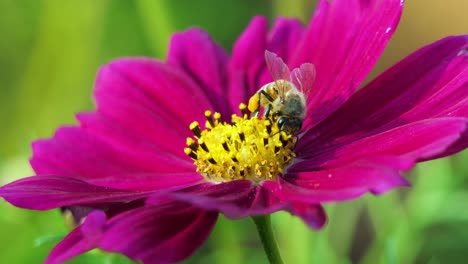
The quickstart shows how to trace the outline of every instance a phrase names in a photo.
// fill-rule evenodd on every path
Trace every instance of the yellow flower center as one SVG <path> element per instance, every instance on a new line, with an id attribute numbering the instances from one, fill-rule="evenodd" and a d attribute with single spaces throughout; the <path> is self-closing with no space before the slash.
<path id="1" fill-rule="evenodd" d="M 216 182 L 223 182 L 242 179 L 251 180 L 258 183 L 264 180 L 276 180 L 279 174 L 284 172 L 285 168 L 295 156 L 293 151 L 296 138 L 278 129 L 277 123 L 267 118 L 248 117 L 245 104 L 239 106 L 243 116 L 232 115 L 232 124 L 220 122 L 220 113 L 205 112 L 206 122 L 205 129 L 201 130 L 198 122 L 193 122 L 190 127 L 194 134 L 194 138 L 187 138 L 187 147 L 183 151 L 193 159 L 198 171 L 209 181 Z"/>

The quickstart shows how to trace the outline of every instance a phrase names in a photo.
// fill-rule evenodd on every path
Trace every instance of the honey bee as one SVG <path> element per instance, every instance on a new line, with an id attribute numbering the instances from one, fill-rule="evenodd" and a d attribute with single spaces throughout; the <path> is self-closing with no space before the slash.
<path id="1" fill-rule="evenodd" d="M 263 86 L 249 99 L 248 106 L 249 111 L 255 116 L 259 116 L 260 107 L 264 107 L 263 116 L 267 118 L 271 118 L 277 123 L 279 130 L 291 135 L 296 134 L 302 128 L 302 124 L 306 114 L 306 98 L 310 91 L 315 80 L 315 68 L 313 64 L 309 63 L 305 63 L 291 72 L 283 60 L 274 53 L 267 50 L 265 54 L 266 63 L 274 81 Z"/>

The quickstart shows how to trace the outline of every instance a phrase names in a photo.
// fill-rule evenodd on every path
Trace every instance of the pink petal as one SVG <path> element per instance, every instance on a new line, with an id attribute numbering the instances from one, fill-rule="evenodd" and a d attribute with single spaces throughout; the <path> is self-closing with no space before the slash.
<path id="1" fill-rule="evenodd" d="M 299 217 L 310 227 L 314 229 L 320 229 L 324 227 L 327 219 L 326 214 L 322 206 L 317 204 L 309 204 L 300 202 L 292 203 L 291 210 L 290 208 L 291 213 Z"/>
<path id="2" fill-rule="evenodd" d="M 401 171 L 407 170 L 413 166 L 414 162 L 410 159 L 388 156 L 375 156 L 360 160 L 335 168 L 326 169 L 318 171 L 309 171 L 289 173 L 281 180 L 281 194 L 284 199 L 306 203 L 312 203 L 335 202 L 356 198 L 368 192 L 379 194 L 383 193 L 395 188 L 410 185 L 400 174 Z"/>
<path id="3" fill-rule="evenodd" d="M 188 124 L 195 120 L 204 122 L 204 111 L 212 108 L 210 101 L 204 94 L 202 88 L 196 84 L 195 80 L 176 67 L 164 64 L 158 61 L 145 58 L 137 59 L 122 59 L 114 61 L 110 64 L 101 68 L 96 83 L 95 95 L 98 111 L 124 127 L 134 129 L 145 136 L 152 138 L 155 143 L 168 138 L 161 139 L 160 135 L 170 136 L 168 132 L 177 135 L 182 135 L 182 141 L 185 139 Z"/>
<path id="4" fill-rule="evenodd" d="M 98 113 L 79 114 L 81 128 L 63 128 L 58 131 L 53 139 L 38 141 L 33 144 L 34 153 L 31 163 L 38 174 L 51 174 L 70 175 L 81 178 L 94 178 L 124 175 L 172 172 L 193 172 L 194 167 L 191 161 L 183 152 L 186 137 L 192 134 L 187 125 L 195 120 L 202 122 L 204 118 L 204 111 L 210 107 L 209 101 L 199 93 L 201 88 L 180 70 L 149 59 L 122 59 L 114 62 L 102 68 L 97 79 L 95 96 L 98 104 Z M 177 98 L 177 100 L 168 100 L 168 98 Z"/>
<path id="5" fill-rule="evenodd" d="M 326 150 L 349 144 L 354 141 L 390 130 L 406 124 L 432 118 L 445 117 L 468 117 L 468 57 L 463 51 L 467 49 L 468 36 L 446 38 L 425 47 L 409 56 L 391 68 L 371 83 L 352 96 L 346 104 L 326 120 L 306 133 L 299 144 L 298 152 L 300 156 L 308 157 L 317 156 L 322 150 Z M 432 153 L 440 157 L 466 148 L 468 139 L 466 134 L 451 146 L 446 146 L 447 151 L 442 153 Z M 449 130 L 447 135 L 454 135 Z M 425 159 L 431 158 L 426 155 Z M 462 132 L 457 128 L 458 133 Z"/>
<path id="6" fill-rule="evenodd" d="M 260 87 L 257 79 L 260 72 L 266 69 L 264 54 L 267 46 L 267 34 L 268 26 L 266 18 L 262 17 L 255 17 L 241 35 L 233 46 L 232 57 L 229 65 L 230 79 L 230 100 L 235 104 L 246 103 L 248 100 Z"/>
<path id="7" fill-rule="evenodd" d="M 217 184 L 209 183 L 201 184 L 178 191 L 167 193 L 167 197 L 189 203 L 204 209 L 220 211 L 228 217 L 236 219 L 254 215 L 268 214 L 279 210 L 286 207 L 287 201 L 283 202 L 269 189 L 264 188 L 262 185 L 257 185 L 250 181 L 246 180 L 239 180 L 235 181 L 227 182 Z M 146 203 L 151 204 L 159 202 L 159 195 L 149 199 Z M 277 183 L 272 182 L 273 185 Z"/>
<path id="8" fill-rule="evenodd" d="M 164 125 L 155 123 L 151 115 L 146 116 L 144 120 L 132 119 L 131 123 L 124 125 L 98 112 L 99 113 L 81 113 L 76 116 L 80 122 L 83 132 L 75 132 L 81 134 L 88 135 L 88 137 L 95 137 L 104 142 L 111 148 L 121 156 L 125 156 L 129 159 L 138 159 L 144 164 L 154 164 L 159 161 L 160 163 L 179 164 L 180 171 L 186 170 L 193 171 L 192 163 L 181 150 L 185 147 L 184 136 L 191 134 L 186 127 L 182 133 L 177 133 L 166 127 L 160 128 Z M 115 112 L 125 111 L 125 106 L 117 108 Z M 154 126 L 148 125 L 153 124 Z"/>
<path id="9" fill-rule="evenodd" d="M 228 77 L 227 71 L 228 57 L 225 51 L 210 38 L 209 34 L 199 29 L 191 29 L 182 33 L 174 34 L 171 40 L 167 62 L 170 65 L 177 67 L 183 71 L 195 81 L 202 89 L 198 92 L 208 98 L 213 108 L 205 109 L 217 111 L 229 118 L 232 113 L 232 108 L 230 107 L 228 95 Z M 233 106 L 237 109 L 237 105 Z"/>
<path id="10" fill-rule="evenodd" d="M 193 172 L 194 168 L 193 165 L 188 158 L 185 159 L 182 146 L 180 156 L 174 156 L 169 153 L 155 150 L 153 153 L 147 149 L 138 148 L 135 144 L 133 150 L 129 144 L 124 141 L 120 142 L 106 138 L 101 136 L 97 136 L 88 130 L 76 127 L 65 127 L 58 129 L 53 138 L 48 140 L 40 140 L 33 143 L 33 156 L 31 160 L 31 164 L 37 174 L 67 175 L 83 179 L 90 179 L 104 177 L 123 175 L 129 176 L 141 174 Z"/>
<path id="11" fill-rule="evenodd" d="M 180 261 L 188 257 L 205 241 L 216 222 L 218 214 L 214 212 L 209 212 L 181 203 L 167 203 L 159 206 L 146 206 L 124 212 L 115 216 L 108 215 L 109 219 L 105 222 L 105 215 L 101 212 L 93 212 L 88 216 L 83 224 L 72 232 L 54 248 L 46 263 L 60 263 L 86 251 L 97 247 L 107 251 L 122 253 L 130 258 L 147 263 L 172 263 Z"/>
<path id="12" fill-rule="evenodd" d="M 21 179 L 0 187 L 0 196 L 10 203 L 18 207 L 37 210 L 46 210 L 66 206 L 72 206 L 76 205 L 94 207 L 102 207 L 121 204 L 134 200 L 140 199 L 148 196 L 149 192 L 133 191 L 128 191 L 98 186 L 76 179 L 58 176 L 35 176 Z"/>
<path id="13" fill-rule="evenodd" d="M 270 33 L 268 33 L 267 20 L 263 17 L 255 17 L 234 45 L 231 62 L 229 66 L 231 87 L 230 94 L 230 100 L 234 102 L 236 106 L 241 102 L 246 103 L 251 96 L 262 86 L 267 83 L 272 81 L 272 77 L 266 66 L 264 54 L 266 49 L 278 54 L 286 63 L 292 57 L 299 42 L 304 32 L 304 28 L 300 21 L 296 19 L 290 19 L 280 18 L 276 20 Z"/>
<path id="14" fill-rule="evenodd" d="M 124 213 L 110 219 L 104 229 L 99 245 L 103 250 L 117 252 L 124 254 L 133 259 L 142 261 L 145 263 L 172 263 L 183 260 L 191 255 L 207 238 L 216 222 L 218 214 L 215 212 L 207 212 L 197 208 L 178 204 L 172 207 L 144 207 Z"/>
<path id="15" fill-rule="evenodd" d="M 321 0 L 302 41 L 296 47 L 297 52 L 290 62 L 290 68 L 294 68 L 305 62 L 309 62 L 315 65 L 317 72 L 317 79 L 308 100 L 308 116 L 304 123 L 304 127 L 310 127 L 320 122 L 341 106 L 352 94 L 365 78 L 377 60 L 398 24 L 402 9 L 403 1 L 399 0 L 379 1 L 337 1 Z"/>
<path id="16" fill-rule="evenodd" d="M 309 197 L 305 199 L 301 196 L 297 197 L 293 192 L 293 195 L 290 194 L 291 189 L 297 188 L 304 189 L 285 181 L 281 178 L 277 181 L 266 181 L 262 183 L 262 187 L 266 189 L 277 197 L 284 202 L 286 206 L 281 209 L 290 212 L 290 213 L 299 217 L 303 220 L 305 224 L 314 229 L 321 229 L 326 223 L 327 219 L 326 214 L 323 208 L 317 200 L 308 201 Z M 309 192 L 308 190 L 305 192 Z"/>
<path id="17" fill-rule="evenodd" d="M 292 19 L 278 18 L 275 23 L 268 37 L 267 50 L 273 52 L 283 60 L 287 65 L 295 54 L 297 45 L 304 35 L 305 28 L 300 21 L 296 19 Z M 281 79 L 279 78 L 275 78 L 265 65 L 265 63 L 260 63 L 263 68 L 256 79 L 257 81 L 257 90 L 265 84 L 271 82 L 275 79 Z M 299 88 L 301 87 L 295 83 L 295 77 L 292 82 Z M 290 80 L 289 76 L 286 78 L 280 78 Z M 290 68 L 291 73 L 294 68 Z M 313 79 L 315 79 L 315 75 L 314 73 Z"/>
<path id="18" fill-rule="evenodd" d="M 468 118 L 435 118 L 420 121 L 408 124 L 379 133 L 375 131 L 369 131 L 366 136 L 351 138 L 355 141 L 348 140 L 350 138 L 336 139 L 337 142 L 344 141 L 343 143 L 335 143 L 314 152 L 309 155 L 298 150 L 298 156 L 306 160 L 293 165 L 287 170 L 292 172 L 312 170 L 316 170 L 319 168 L 326 168 L 337 167 L 355 160 L 364 159 L 368 157 L 384 155 L 404 157 L 415 162 L 442 153 L 453 143 L 459 138 L 461 133 L 465 130 L 468 124 Z M 300 149 L 305 149 L 302 144 Z"/>
<path id="19" fill-rule="evenodd" d="M 189 173 L 172 173 L 142 174 L 134 173 L 127 175 L 123 174 L 113 175 L 106 177 L 97 178 L 88 180 L 89 183 L 102 186 L 119 189 L 139 191 L 143 191 L 170 190 L 185 188 L 191 186 L 192 186 L 204 181 L 203 177 L 197 172 L 194 171 Z"/>
<path id="20" fill-rule="evenodd" d="M 284 18 L 280 17 L 275 20 L 272 28 L 268 36 L 268 41 L 266 49 L 276 54 L 281 58 L 287 63 L 291 60 L 296 51 L 297 45 L 300 41 L 303 36 L 305 28 L 300 20 L 293 18 Z"/>
<path id="21" fill-rule="evenodd" d="M 96 247 L 99 239 L 100 232 L 106 221 L 105 213 L 101 211 L 94 211 L 88 215 L 85 222 L 80 226 L 76 228 L 71 232 L 58 244 L 54 248 L 46 259 L 45 264 L 59 264 L 78 255 L 82 254 Z"/>

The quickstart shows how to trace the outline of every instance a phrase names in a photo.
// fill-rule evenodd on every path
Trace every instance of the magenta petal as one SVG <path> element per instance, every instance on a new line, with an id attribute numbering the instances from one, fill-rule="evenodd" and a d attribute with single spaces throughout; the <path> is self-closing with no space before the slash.
<path id="1" fill-rule="evenodd" d="M 205 110 L 217 111 L 226 116 L 229 117 L 232 112 L 229 104 L 228 93 L 228 75 L 227 71 L 228 57 L 225 51 L 212 40 L 207 32 L 197 29 L 191 29 L 181 33 L 174 34 L 171 39 L 167 63 L 179 68 L 192 78 L 202 89 L 197 93 L 202 93 L 210 102 L 213 107 Z"/>
<path id="2" fill-rule="evenodd" d="M 268 214 L 279 210 L 285 207 L 286 203 L 280 200 L 271 190 L 273 188 L 265 188 L 261 185 L 257 185 L 250 181 L 244 180 L 235 180 L 237 181 L 226 182 L 217 184 L 209 183 L 200 184 L 189 188 L 167 194 L 171 198 L 189 203 L 207 210 L 216 210 L 221 212 L 228 217 L 236 219 L 254 215 Z M 147 204 L 158 203 L 158 197 L 148 199 Z M 277 185 L 277 182 L 271 182 L 271 184 Z"/>
<path id="3" fill-rule="evenodd" d="M 308 116 L 304 124 L 305 127 L 311 127 L 327 117 L 343 104 L 353 93 L 362 82 L 373 67 L 398 24 L 402 9 L 403 1 L 399 0 L 377 1 L 359 1 L 355 0 L 343 1 L 337 1 L 321 0 L 302 41 L 298 44 L 296 56 L 291 60 L 290 67 L 294 68 L 305 62 L 309 62 L 315 65 L 317 72 L 316 82 L 309 97 L 308 104 Z"/>
<path id="4" fill-rule="evenodd" d="M 176 135 L 184 135 L 188 124 L 195 120 L 204 122 L 204 111 L 213 107 L 195 80 L 176 67 L 158 61 L 144 58 L 124 59 L 116 60 L 101 68 L 96 83 L 95 96 L 99 112 L 123 126 L 134 129 L 132 126 L 136 126 L 135 130 L 149 138 L 153 132 L 152 140 L 156 142 L 169 139 L 155 137 L 162 134 L 168 137 L 171 136 L 169 132 Z M 145 128 L 150 130 L 144 133 Z M 169 141 L 177 137 L 173 136 Z"/>
<path id="5" fill-rule="evenodd" d="M 314 229 L 321 229 L 326 223 L 327 218 L 324 210 L 322 206 L 318 204 L 309 204 L 297 202 L 292 203 L 290 211 L 293 214 L 299 217 L 310 227 Z"/>
<path id="6" fill-rule="evenodd" d="M 46 259 L 45 264 L 57 264 L 62 263 L 67 260 L 97 247 L 100 236 L 100 232 L 106 221 L 105 213 L 101 211 L 94 211 L 88 215 L 85 222 L 80 226 L 76 228 L 71 232 L 58 244 L 54 248 Z"/>
<path id="7" fill-rule="evenodd" d="M 303 137 L 303 141 L 299 146 L 307 146 L 307 150 L 303 149 L 298 150 L 306 156 L 318 155 L 314 153 L 341 145 L 410 123 L 442 117 L 468 117 L 468 69 L 468 57 L 464 51 L 468 46 L 468 36 L 446 38 L 427 46 L 412 54 L 388 70 L 375 80 L 354 95 L 336 112 L 326 120 L 306 133 Z M 468 139 L 465 133 L 463 137 L 449 148 L 445 155 L 466 148 Z"/>
<path id="8" fill-rule="evenodd" d="M 167 170 L 172 171 L 176 171 L 172 168 L 176 167 L 178 172 L 187 171 L 193 171 L 192 163 L 181 150 L 185 145 L 184 138 L 189 132 L 179 134 L 174 131 L 168 131 L 168 134 L 159 134 L 168 128 L 163 129 L 159 128 L 163 124 L 158 124 L 154 123 L 155 127 L 148 124 L 155 121 L 150 117 L 146 120 L 142 120 L 134 119 L 135 124 L 129 123 L 122 125 L 118 122 L 107 117 L 99 113 L 81 113 L 76 116 L 81 124 L 83 131 L 79 137 L 94 137 L 108 144 L 105 144 L 120 156 L 125 156 L 127 160 L 137 160 L 146 165 L 151 164 L 158 163 L 166 165 L 165 167 L 161 166 L 158 170 L 158 172 Z M 125 108 L 124 106 L 119 110 L 115 110 L 116 113 Z M 150 131 L 158 131 L 158 133 L 150 133 Z M 144 166 L 137 166 L 145 170 Z M 144 124 L 139 123 L 145 121 Z"/>
<path id="9" fill-rule="evenodd" d="M 58 129 L 53 138 L 48 140 L 39 140 L 33 143 L 33 156 L 30 163 L 38 175 L 66 175 L 77 178 L 86 179 L 123 175 L 159 173 L 170 172 L 192 172 L 194 167 L 187 157 L 185 161 L 182 155 L 184 155 L 182 146 L 180 157 L 175 157 L 167 153 L 159 151 L 149 152 L 150 151 L 138 152 L 137 145 L 133 150 L 129 145 L 125 146 L 123 142 L 112 142 L 108 139 L 100 137 L 86 130 L 76 127 L 66 127 Z M 159 166 L 154 166 L 154 164 L 159 164 Z"/>
<path id="10" fill-rule="evenodd" d="M 148 206 L 132 210 L 118 215 L 108 220 L 101 231 L 101 234 L 98 245 L 103 250 L 121 253 L 133 259 L 142 261 L 145 263 L 172 263 L 183 260 L 189 256 L 205 241 L 212 229 L 217 219 L 218 214 L 215 212 L 209 212 L 182 204 L 178 203 L 167 206 Z"/>
<path id="11" fill-rule="evenodd" d="M 132 211 L 121 215 L 111 220 L 106 228 L 105 234 L 102 238 L 100 245 L 103 250 L 120 252 L 128 256 L 133 259 L 140 260 L 146 263 L 172 263 L 183 260 L 192 254 L 205 241 L 212 229 L 217 219 L 217 213 L 204 211 L 192 207 L 191 209 L 177 214 L 165 214 L 156 207 L 152 208 L 144 208 Z M 121 237 L 127 238 L 122 241 Z"/>
<path id="12" fill-rule="evenodd" d="M 174 172 L 192 172 L 194 168 L 193 164 L 183 152 L 186 137 L 192 134 L 187 125 L 196 119 L 201 123 L 204 118 L 204 111 L 210 107 L 210 103 L 203 96 L 198 99 L 200 88 L 188 77 L 177 69 L 149 59 L 127 59 L 116 61 L 101 69 L 96 85 L 96 97 L 99 112 L 79 115 L 82 128 L 63 128 L 57 131 L 53 139 L 37 141 L 33 146 L 34 153 L 31 163 L 37 174 L 68 175 L 79 178 L 96 178 L 122 174 L 128 175 L 135 174 Z M 165 100 L 168 98 L 178 98 L 178 100 Z"/>
<path id="13" fill-rule="evenodd" d="M 288 63 L 293 55 L 295 54 L 297 45 L 300 41 L 303 36 L 304 30 L 305 29 L 301 21 L 297 19 L 293 18 L 287 18 L 289 19 L 279 17 L 281 18 L 276 19 L 269 35 L 267 47 L 267 50 L 273 52 L 283 59 L 284 62 Z"/>
<path id="14" fill-rule="evenodd" d="M 121 174 L 93 179 L 89 179 L 88 182 L 96 185 L 119 189 L 139 191 L 152 191 L 164 189 L 167 190 L 171 190 L 184 188 L 195 185 L 203 181 L 203 177 L 197 172 L 193 172 L 189 173 L 160 173 L 156 174 L 150 173 L 145 174 L 143 173 L 133 173 L 129 175 Z"/>
<path id="15" fill-rule="evenodd" d="M 257 79 L 262 70 L 266 69 L 264 54 L 267 43 L 267 36 L 268 24 L 266 18 L 262 17 L 255 17 L 235 43 L 232 52 L 231 60 L 229 65 L 230 79 L 230 100 L 235 104 L 246 103 L 248 100 L 260 87 Z"/>
<path id="16" fill-rule="evenodd" d="M 58 244 L 54 248 L 50 253 L 48 257 L 44 263 L 47 264 L 60 264 L 67 260 L 84 253 L 91 250 L 95 248 L 95 245 L 87 243 L 88 242 L 84 240 L 79 228 L 77 228 L 71 232 Z"/>
<path id="17" fill-rule="evenodd" d="M 317 171 L 310 171 L 287 173 L 281 183 L 281 195 L 291 200 L 300 202 L 313 203 L 334 202 L 356 198 L 368 192 L 379 194 L 383 193 L 395 188 L 410 185 L 400 174 L 401 171 L 407 170 L 413 166 L 414 160 L 405 158 L 388 156 L 376 156 L 353 162 L 339 167 Z"/>
<path id="18" fill-rule="evenodd" d="M 304 28 L 300 21 L 296 19 L 290 19 L 280 18 L 276 20 L 270 33 L 268 33 L 267 20 L 263 17 L 255 17 L 234 45 L 232 57 L 229 68 L 230 72 L 230 88 L 231 100 L 236 103 L 246 103 L 250 97 L 263 85 L 273 80 L 266 66 L 264 54 L 266 49 L 278 54 L 286 63 L 293 56 L 297 44 L 303 36 Z"/>
<path id="19" fill-rule="evenodd" d="M 468 124 L 468 118 L 435 118 L 420 121 L 408 124 L 373 135 L 377 131 L 369 131 L 365 136 L 355 137 L 353 142 L 347 138 L 337 138 L 335 143 L 317 150 L 310 150 L 305 148 L 301 144 L 297 151 L 298 156 L 305 160 L 292 165 L 288 170 L 292 172 L 298 171 L 315 170 L 322 168 L 338 167 L 351 161 L 378 155 L 398 156 L 406 158 L 413 161 L 425 160 L 429 157 L 442 153 L 454 142 L 460 138 L 460 134 L 465 130 Z"/>
<path id="20" fill-rule="evenodd" d="M 34 176 L 21 179 L 0 187 L 0 196 L 15 206 L 29 209 L 42 210 L 46 210 L 60 207 L 77 205 L 93 207 L 101 207 L 125 203 L 134 200 L 146 197 L 150 194 L 148 192 L 128 191 L 115 189 L 93 185 L 77 179 L 55 176 Z"/>
<path id="21" fill-rule="evenodd" d="M 298 19 L 277 18 L 268 36 L 267 50 L 273 52 L 277 55 L 287 64 L 289 63 L 296 51 L 297 44 L 299 43 L 304 34 L 304 27 Z M 272 75 L 268 69 L 264 60 L 263 60 L 261 64 L 263 70 L 257 74 L 260 75 L 256 78 L 257 82 L 257 90 L 265 84 L 273 81 Z M 293 71 L 292 67 L 290 70 Z M 262 55 L 262 60 L 264 57 Z"/>
<path id="22" fill-rule="evenodd" d="M 284 187 L 290 185 L 294 188 L 301 188 L 299 187 L 295 187 L 289 183 L 285 182 L 284 184 L 282 179 L 279 179 L 278 182 L 272 181 L 266 181 L 262 183 L 262 187 L 274 194 L 283 201 L 284 206 L 283 210 L 290 212 L 290 213 L 299 217 L 310 227 L 316 229 L 321 229 L 325 224 L 327 219 L 326 214 L 324 210 L 321 205 L 316 202 L 310 202 L 305 199 L 301 200 L 296 197 L 289 194 L 289 188 Z M 278 184 L 280 181 L 281 185 Z"/>

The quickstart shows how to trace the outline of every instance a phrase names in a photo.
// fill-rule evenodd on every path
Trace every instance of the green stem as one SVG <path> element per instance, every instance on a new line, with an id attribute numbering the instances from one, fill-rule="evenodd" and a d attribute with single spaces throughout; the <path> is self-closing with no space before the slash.
<path id="1" fill-rule="evenodd" d="M 270 215 L 264 215 L 260 216 L 251 216 L 256 226 L 261 240 L 268 259 L 271 264 L 283 264 L 283 263 L 277 244 L 276 240 L 274 236 L 271 224 Z"/>

